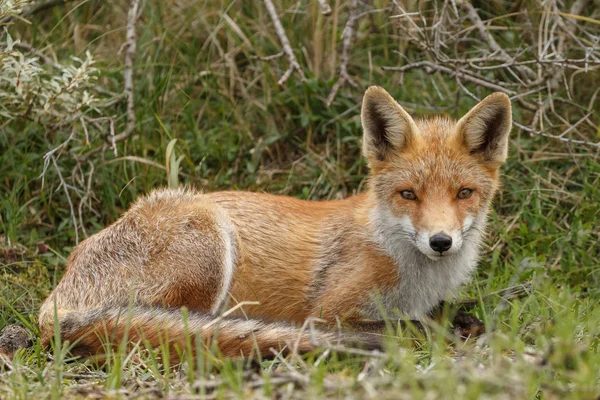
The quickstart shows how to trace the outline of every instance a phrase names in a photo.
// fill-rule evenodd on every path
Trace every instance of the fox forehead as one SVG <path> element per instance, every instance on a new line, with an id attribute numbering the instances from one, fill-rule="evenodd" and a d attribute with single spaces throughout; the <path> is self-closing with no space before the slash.
<path id="1" fill-rule="evenodd" d="M 478 157 L 472 155 L 459 139 L 456 129 L 456 121 L 444 116 L 415 121 L 418 131 L 414 139 L 407 148 L 390 158 L 389 162 L 382 163 L 374 174 L 375 184 L 381 189 L 389 191 L 391 186 L 396 190 L 411 190 L 421 193 L 444 195 L 448 192 L 454 194 L 463 187 L 476 187 L 484 197 L 491 195 L 497 185 L 498 179 L 498 172 L 496 168 L 491 168 Z"/>

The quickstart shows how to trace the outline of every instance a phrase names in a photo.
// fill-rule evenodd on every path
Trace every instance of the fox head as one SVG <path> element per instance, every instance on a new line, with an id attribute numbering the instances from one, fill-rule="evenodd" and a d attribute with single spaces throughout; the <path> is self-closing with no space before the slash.
<path id="1" fill-rule="evenodd" d="M 509 97 L 502 93 L 494 93 L 483 100 L 458 121 L 443 117 L 415 121 L 382 87 L 370 87 L 365 93 L 361 113 L 363 129 L 363 153 L 370 167 L 370 190 L 375 197 L 377 206 L 370 215 L 377 232 L 384 237 L 384 245 L 390 252 L 395 253 L 394 247 L 407 244 L 432 260 L 440 260 L 461 252 L 467 242 L 477 247 L 484 229 L 491 200 L 499 185 L 499 168 L 507 159 L 508 139 L 512 121 Z"/>

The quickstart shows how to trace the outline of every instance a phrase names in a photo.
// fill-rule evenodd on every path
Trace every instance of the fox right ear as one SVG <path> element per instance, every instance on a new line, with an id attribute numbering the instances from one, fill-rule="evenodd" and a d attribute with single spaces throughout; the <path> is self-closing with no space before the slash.
<path id="1" fill-rule="evenodd" d="M 508 141 L 512 123 L 512 118 L 511 103 L 509 98 L 506 94 L 498 92 L 490 95 L 483 100 L 472 109 L 462 118 L 457 122 L 457 130 L 463 143 L 468 149 L 471 154 L 480 154 L 486 162 L 491 162 L 499 165 L 506 161 L 508 149 Z"/>
<path id="2" fill-rule="evenodd" d="M 361 115 L 363 131 L 363 154 L 367 159 L 370 164 L 377 161 L 384 161 L 391 153 L 400 151 L 408 145 L 412 140 L 417 131 L 415 123 L 411 116 L 400 106 L 390 94 L 381 87 L 371 86 L 366 91 L 363 99 Z"/>

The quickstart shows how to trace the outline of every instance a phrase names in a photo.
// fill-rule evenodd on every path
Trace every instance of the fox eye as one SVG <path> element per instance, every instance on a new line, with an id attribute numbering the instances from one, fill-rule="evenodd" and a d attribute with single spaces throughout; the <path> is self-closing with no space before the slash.
<path id="1" fill-rule="evenodd" d="M 471 197 L 473 193 L 473 190 L 468 188 L 463 188 L 458 192 L 457 197 L 459 199 L 467 199 Z"/>
<path id="2" fill-rule="evenodd" d="M 414 192 L 413 192 L 409 190 L 403 190 L 399 192 L 401 193 L 400 194 L 403 199 L 410 200 L 416 200 L 417 198 L 417 197 Z"/>

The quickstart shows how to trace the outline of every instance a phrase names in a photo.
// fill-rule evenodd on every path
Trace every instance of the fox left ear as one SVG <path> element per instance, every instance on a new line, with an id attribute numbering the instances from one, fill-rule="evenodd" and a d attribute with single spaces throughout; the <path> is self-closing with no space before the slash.
<path id="1" fill-rule="evenodd" d="M 391 154 L 401 152 L 410 145 L 418 131 L 413 119 L 396 101 L 390 94 L 381 87 L 371 86 L 366 91 L 363 100 L 361 115 L 363 130 L 363 154 L 367 159 L 370 165 L 386 160 Z"/>
<path id="2" fill-rule="evenodd" d="M 462 118 L 457 122 L 457 131 L 460 138 L 471 154 L 481 154 L 485 161 L 501 164 L 505 162 L 507 158 L 508 148 L 508 139 L 512 124 L 512 113 L 510 99 L 505 93 L 498 92 L 490 95 L 483 100 L 472 109 Z"/>

